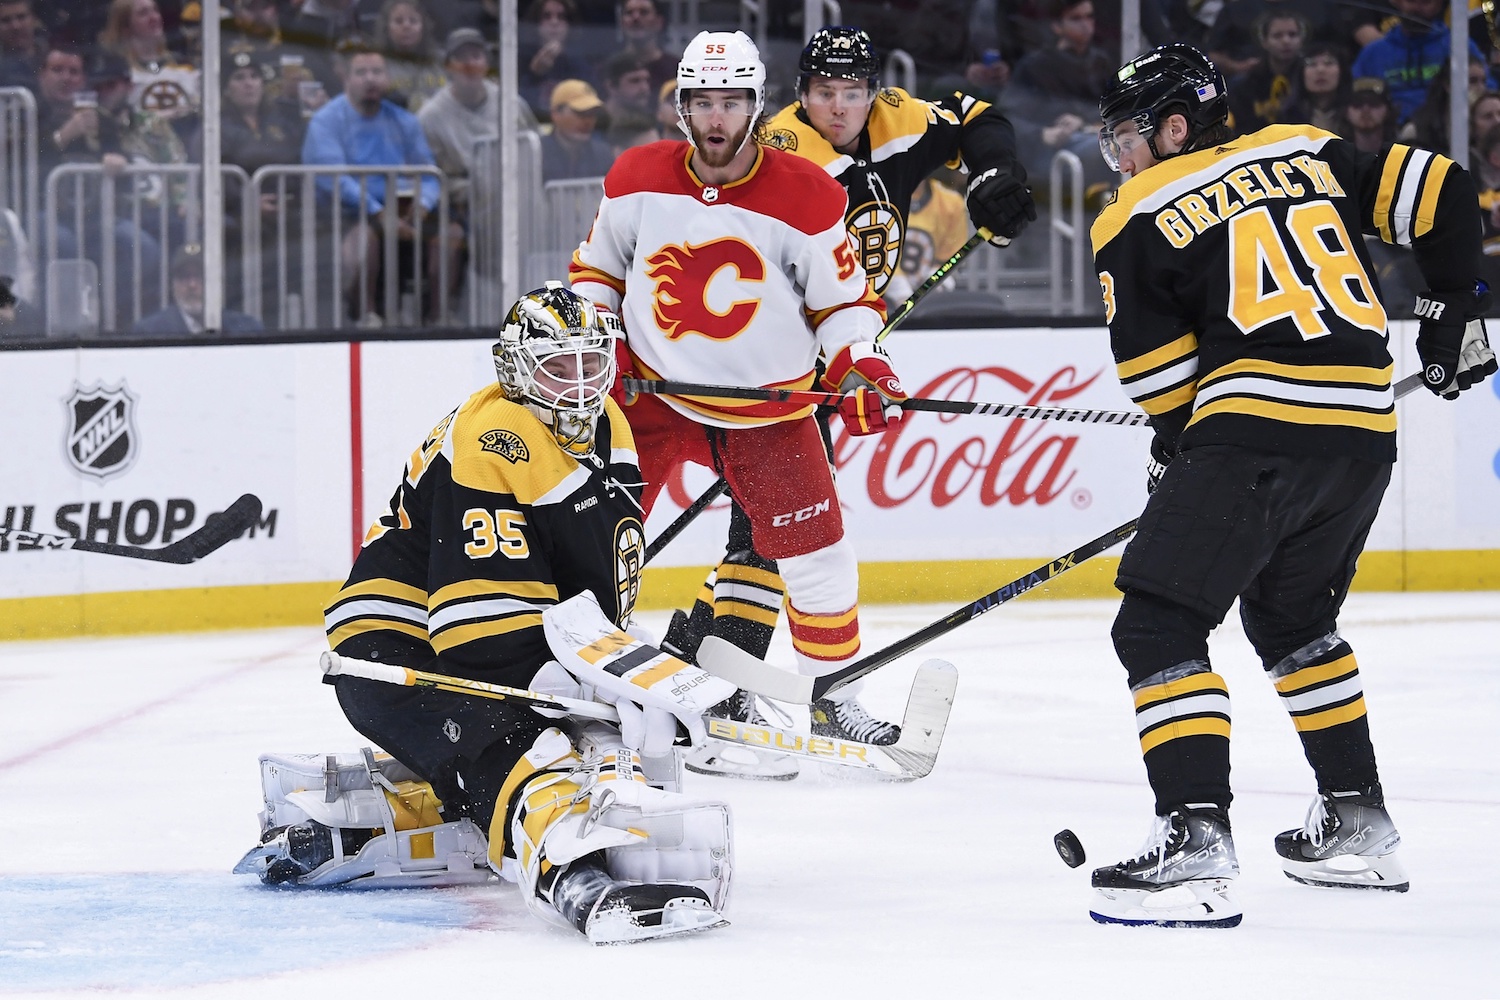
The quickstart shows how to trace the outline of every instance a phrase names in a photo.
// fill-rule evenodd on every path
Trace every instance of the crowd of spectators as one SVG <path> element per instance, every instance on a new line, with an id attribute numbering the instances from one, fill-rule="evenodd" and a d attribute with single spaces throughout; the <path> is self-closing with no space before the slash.
<path id="1" fill-rule="evenodd" d="M 327 252 L 341 261 L 347 319 L 369 325 L 399 321 L 382 313 L 384 282 L 411 278 L 381 273 L 385 235 L 394 230 L 408 272 L 422 262 L 420 320 L 440 321 L 460 293 L 473 208 L 476 143 L 497 136 L 499 95 L 494 76 L 500 0 L 225 0 L 221 31 L 221 157 L 249 174 L 272 164 L 438 167 L 447 178 L 452 213 L 446 230 L 437 221 L 438 184 L 430 176 L 388 192 L 382 175 L 320 177 L 318 207 L 340 213 L 339 246 Z M 202 162 L 201 4 L 196 0 L 0 0 L 0 86 L 30 89 L 38 106 L 38 165 L 43 178 L 60 165 L 89 164 L 120 188 L 116 220 L 99 222 L 99 184 L 61 187 L 55 221 L 28 235 L 38 258 L 51 240 L 58 258 L 102 259 L 104 241 L 114 246 L 119 330 L 176 306 L 178 275 L 181 252 L 201 232 L 185 171 L 154 176 L 129 164 L 171 166 Z M 1394 140 L 1447 150 L 1450 31 L 1445 0 L 1141 0 L 1147 41 L 1189 40 L 1209 52 L 1227 76 L 1235 129 L 1241 133 L 1278 123 L 1307 123 L 1332 131 L 1370 152 Z M 1049 167 L 1059 151 L 1073 152 L 1082 164 L 1091 206 L 1101 205 L 1116 182 L 1097 153 L 1097 102 L 1119 62 L 1119 5 L 1092 0 L 845 0 L 844 19 L 866 28 L 883 51 L 905 50 L 916 68 L 916 95 L 931 98 L 957 90 L 1000 104 L 1015 125 L 1021 157 L 1044 204 Z M 534 0 L 521 6 L 518 45 L 519 120 L 540 134 L 543 180 L 599 178 L 624 148 L 678 135 L 673 101 L 680 32 L 671 32 L 664 0 Z M 1488 249 L 1500 262 L 1500 93 L 1495 90 L 1496 45 L 1481 16 L 1460 28 L 1469 38 L 1470 167 L 1479 181 Z M 909 269 L 961 242 L 955 177 L 922 187 L 914 204 Z M 801 5 L 767 5 L 780 44 L 770 52 L 769 110 L 792 100 Z M 229 299 L 247 301 L 236 259 L 248 193 L 231 183 L 226 190 Z M 285 185 L 261 193 L 252 209 L 267 225 L 293 211 L 312 211 Z"/>

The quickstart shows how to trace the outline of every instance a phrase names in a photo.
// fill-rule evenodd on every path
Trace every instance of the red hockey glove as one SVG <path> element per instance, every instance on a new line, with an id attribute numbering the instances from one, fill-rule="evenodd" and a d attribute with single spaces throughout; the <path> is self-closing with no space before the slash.
<path id="1" fill-rule="evenodd" d="M 875 343 L 858 343 L 842 349 L 830 363 L 823 382 L 829 388 L 846 394 L 839 406 L 839 411 L 850 434 L 857 436 L 881 433 L 899 426 L 902 417 L 901 402 L 908 398 L 891 366 L 889 356 Z"/>

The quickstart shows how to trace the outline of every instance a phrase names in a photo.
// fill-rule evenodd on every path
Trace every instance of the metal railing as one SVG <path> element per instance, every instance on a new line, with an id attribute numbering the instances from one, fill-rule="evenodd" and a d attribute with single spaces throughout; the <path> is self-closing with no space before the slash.
<path id="1" fill-rule="evenodd" d="M 342 177 L 355 178 L 360 205 L 368 204 L 371 178 L 383 178 L 386 193 L 401 192 L 403 182 L 410 183 L 413 192 L 410 223 L 417 237 L 411 241 L 411 292 L 403 292 L 400 259 L 401 242 L 396 225 L 384 223 L 390 213 L 399 211 L 399 200 L 387 197 L 379 216 L 383 323 L 415 326 L 422 322 L 427 285 L 425 221 L 433 212 L 424 208 L 419 196 L 423 177 L 433 177 L 439 184 L 436 251 L 439 255 L 435 312 L 427 325 L 450 325 L 449 262 L 444 246 L 449 235 L 450 195 L 446 174 L 433 165 L 342 166 L 274 165 L 260 168 L 250 177 L 246 205 L 259 207 L 262 195 L 274 195 L 277 209 L 268 225 L 259 210 L 246 210 L 247 249 L 246 312 L 267 323 L 264 295 L 269 286 L 274 291 L 276 312 L 268 321 L 285 329 L 324 325 L 338 330 L 347 324 L 343 246 L 345 234 L 366 220 L 348 220 L 340 195 Z M 373 299 L 368 240 L 360 240 L 355 263 L 356 322 L 368 319 L 365 304 Z M 273 272 L 269 283 L 264 269 L 268 262 Z M 328 177 L 332 190 L 317 181 Z"/>
<path id="2" fill-rule="evenodd" d="M 917 87 L 916 65 L 912 56 L 903 49 L 893 49 L 888 53 L 884 67 L 884 80 L 897 86 L 911 94 L 915 94 Z"/>
<path id="3" fill-rule="evenodd" d="M 66 226 L 77 239 L 81 256 L 98 258 L 102 329 L 113 332 L 129 325 L 118 316 L 120 268 L 116 243 L 117 223 L 123 220 L 132 224 L 127 319 L 132 322 L 170 301 L 168 260 L 179 246 L 202 241 L 202 166 L 194 164 L 132 164 L 115 174 L 106 173 L 101 164 L 60 164 L 47 176 L 44 202 L 46 271 L 58 260 L 59 226 Z M 156 244 L 157 266 L 153 275 L 143 268 L 146 235 Z M 221 175 L 247 184 L 250 177 L 237 165 L 223 165 Z M 172 188 L 182 182 L 187 188 L 181 197 L 173 197 Z M 71 189 L 71 197 L 62 205 L 65 184 Z M 130 189 L 122 195 L 117 182 L 124 182 Z M 99 241 L 94 254 L 89 253 L 95 235 Z M 155 289 L 145 288 L 147 278 L 154 279 Z"/>
<path id="4" fill-rule="evenodd" d="M 1084 311 L 1084 295 L 1089 237 L 1084 218 L 1084 168 L 1080 157 L 1067 150 L 1059 150 L 1053 158 L 1049 174 L 1049 183 L 1053 210 L 1049 227 L 1049 251 L 1052 315 L 1082 315 Z M 1068 308 L 1064 309 L 1064 298 L 1068 298 Z M 1063 174 L 1068 174 L 1065 187 Z M 1063 244 L 1068 244 L 1066 256 Z"/>
<path id="5" fill-rule="evenodd" d="M 4 154 L 0 158 L 0 208 L 7 208 L 16 212 L 27 234 L 34 240 L 37 229 L 39 205 L 38 125 L 36 101 L 30 90 L 20 87 L 0 87 L 0 139 L 4 144 Z"/>

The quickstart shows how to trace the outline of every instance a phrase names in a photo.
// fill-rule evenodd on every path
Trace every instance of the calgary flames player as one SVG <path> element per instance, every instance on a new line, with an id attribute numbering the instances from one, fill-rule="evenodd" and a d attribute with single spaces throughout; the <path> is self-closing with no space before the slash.
<path id="1" fill-rule="evenodd" d="M 843 188 L 815 164 L 753 141 L 764 102 L 765 69 L 754 43 L 741 32 L 702 32 L 689 43 L 678 69 L 678 121 L 689 142 L 665 141 L 626 150 L 605 177 L 605 193 L 589 236 L 575 254 L 569 273 L 576 292 L 622 314 L 629 365 L 638 377 L 781 388 L 810 388 L 820 352 L 827 361 L 824 385 L 846 394 L 839 410 L 852 434 L 879 433 L 899 422 L 904 393 L 885 352 L 873 343 L 884 316 L 843 224 L 847 199 Z M 642 396 L 626 406 L 641 458 L 647 513 L 668 478 L 686 461 L 709 467 L 724 475 L 731 494 L 749 515 L 755 550 L 779 562 L 789 601 L 789 622 L 799 670 L 816 676 L 852 660 L 859 651 L 856 554 L 845 536 L 840 506 L 823 442 L 810 406 L 683 396 Z M 899 737 L 899 727 L 871 718 L 847 688 L 813 707 L 825 734 L 888 745 Z M 753 699 L 741 691 L 715 710 L 743 721 L 756 721 Z M 783 772 L 765 777 L 793 777 L 796 769 L 787 761 Z"/>

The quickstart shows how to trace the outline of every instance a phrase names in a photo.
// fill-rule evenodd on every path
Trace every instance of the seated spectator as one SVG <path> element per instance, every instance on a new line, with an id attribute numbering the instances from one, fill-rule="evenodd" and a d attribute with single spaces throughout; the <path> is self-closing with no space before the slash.
<path id="1" fill-rule="evenodd" d="M 137 321 L 130 329 L 130 334 L 157 337 L 175 337 L 208 334 L 204 326 L 204 265 L 202 249 L 198 244 L 189 244 L 182 247 L 173 255 L 170 274 L 172 304 Z M 225 308 L 221 312 L 221 332 L 226 335 L 261 333 L 264 328 L 260 321 L 249 315 Z"/>
<path id="2" fill-rule="evenodd" d="M 617 155 L 624 149 L 637 144 L 645 132 L 654 130 L 655 104 L 653 99 L 657 89 L 652 84 L 648 67 L 639 57 L 629 52 L 619 52 L 610 58 L 604 66 L 604 84 L 605 88 L 603 112 L 606 120 L 603 137 Z"/>
<path id="3" fill-rule="evenodd" d="M 196 119 L 201 103 L 201 74 L 198 68 L 168 48 L 161 14 L 156 0 L 110 0 L 105 28 L 98 37 L 101 47 L 123 58 L 129 66 L 132 86 L 129 99 L 132 109 L 176 122 L 189 134 L 197 127 Z"/>
<path id="4" fill-rule="evenodd" d="M 657 138 L 677 140 L 683 138 L 676 103 L 677 84 L 675 80 L 664 84 L 659 88 L 655 116 Z"/>
<path id="5" fill-rule="evenodd" d="M 1376 77 L 1383 80 L 1396 113 L 1397 125 L 1404 124 L 1424 101 L 1429 87 L 1437 77 L 1443 76 L 1451 46 L 1449 28 L 1439 20 L 1447 8 L 1445 0 L 1391 0 L 1401 19 L 1382 36 L 1364 47 L 1355 60 L 1352 72 L 1355 77 Z M 1468 44 L 1471 61 L 1484 65 L 1484 58 L 1471 39 Z"/>
<path id="6" fill-rule="evenodd" d="M 657 0 L 625 0 L 620 9 L 620 32 L 624 40 L 624 50 L 638 57 L 648 68 L 652 89 L 658 88 L 668 80 L 675 80 L 681 53 L 666 52 L 663 47 L 663 38 L 666 22 Z"/>
<path id="7" fill-rule="evenodd" d="M 117 116 L 100 112 L 98 92 L 83 90 L 86 84 L 110 83 L 86 78 L 83 52 L 66 45 L 57 45 L 46 55 L 38 79 L 38 171 L 43 178 L 63 164 L 100 164 L 107 179 L 122 174 L 128 163 L 122 142 L 126 127 Z M 102 217 L 98 182 L 90 180 L 83 185 L 81 199 L 72 181 L 59 185 L 55 225 L 56 259 L 89 258 L 102 267 L 101 233 L 113 242 L 116 271 L 116 316 L 133 318 L 133 288 L 152 289 L 160 278 L 161 244 L 120 212 L 112 221 Z M 141 265 L 139 275 L 132 273 L 138 246 Z M 47 246 L 45 228 L 37 245 Z"/>
<path id="8" fill-rule="evenodd" d="M 1351 131 L 1346 108 L 1350 90 L 1347 71 L 1341 50 L 1326 43 L 1315 42 L 1308 46 L 1303 56 L 1300 73 L 1277 120 L 1284 123 L 1308 124 L 1348 138 Z"/>
<path id="9" fill-rule="evenodd" d="M 888 285 L 885 295 L 887 302 L 899 302 L 929 277 L 939 265 L 953 255 L 969 239 L 969 219 L 963 196 L 944 184 L 925 176 L 914 190 L 911 201 L 907 232 L 901 245 L 900 274 L 905 280 L 905 291 Z"/>
<path id="10" fill-rule="evenodd" d="M 344 78 L 344 92 L 319 110 L 310 120 L 303 147 L 303 164 L 370 166 L 399 165 L 434 165 L 434 159 L 416 116 L 386 99 L 389 84 L 384 57 L 378 50 L 347 42 L 338 55 Z M 409 247 L 419 238 L 429 241 L 428 256 L 435 248 L 440 185 L 435 177 L 425 176 L 406 205 L 401 205 L 404 191 L 388 192 L 385 176 L 339 176 L 336 202 L 348 225 L 340 249 L 345 292 L 354 313 L 363 325 L 380 326 L 387 319 L 374 311 L 382 258 L 380 228 L 395 226 L 400 241 Z M 317 186 L 321 198 L 335 199 L 333 177 L 320 177 Z M 413 217 L 419 203 L 423 214 L 420 233 Z M 363 289 L 362 299 L 353 297 L 357 289 Z M 399 280 L 399 275 L 386 275 L 387 280 Z"/>
<path id="11" fill-rule="evenodd" d="M 543 181 L 604 176 L 614 161 L 615 155 L 609 144 L 595 134 L 602 102 L 592 87 L 582 81 L 568 80 L 560 83 L 552 90 L 551 109 L 553 131 L 541 139 Z"/>
<path id="12" fill-rule="evenodd" d="M 1259 37 L 1263 19 L 1272 13 L 1293 11 L 1302 18 L 1305 28 L 1304 39 L 1330 43 L 1355 49 L 1378 37 L 1378 12 L 1340 4 L 1331 0 L 1231 0 L 1222 5 L 1206 43 L 1209 56 L 1227 79 L 1249 71 L 1259 65 L 1264 57 Z"/>
<path id="13" fill-rule="evenodd" d="M 447 83 L 442 66 L 442 54 L 433 35 L 435 22 L 418 0 L 387 0 L 381 8 L 375 35 L 375 46 L 385 53 L 390 86 L 389 99 L 416 114 L 424 102 Z"/>
<path id="14" fill-rule="evenodd" d="M 46 48 L 46 35 L 33 11 L 33 0 L 0 0 L 0 87 L 23 87 L 36 93 L 37 77 Z"/>
<path id="15" fill-rule="evenodd" d="M 1429 149 L 1444 152 L 1450 150 L 1450 73 L 1446 59 L 1436 76 L 1429 85 L 1426 99 L 1416 110 L 1409 121 L 1398 130 L 1397 140 Z M 1486 66 L 1471 59 L 1468 64 L 1468 87 L 1465 100 L 1470 103 L 1471 115 L 1470 136 L 1471 140 L 1482 134 L 1483 128 L 1475 129 L 1472 116 L 1473 103 L 1485 94 L 1488 86 Z"/>
<path id="16" fill-rule="evenodd" d="M 265 79 L 265 96 L 272 101 L 282 101 L 296 107 L 300 101 L 298 84 L 315 79 L 304 64 L 303 54 L 289 51 L 284 44 L 280 24 L 280 14 L 277 0 L 231 0 L 229 7 L 232 15 L 221 22 L 221 74 L 228 74 L 243 58 L 260 69 Z M 317 107 L 310 107 L 307 112 L 309 116 Z"/>
<path id="17" fill-rule="evenodd" d="M 301 60 L 301 66 L 311 81 L 321 84 L 324 94 L 321 101 L 307 87 L 308 95 L 302 101 L 315 110 L 335 95 L 342 93 L 343 85 L 335 66 L 337 51 L 341 44 L 360 36 L 355 10 L 356 0 L 305 0 L 281 27 L 282 42 L 288 54 Z"/>
<path id="18" fill-rule="evenodd" d="M 1493 287 L 1500 286 L 1500 125 L 1495 125 L 1480 135 L 1474 147 L 1470 168 L 1477 190 L 1482 223 L 1484 260 L 1482 264 L 1482 277 Z"/>
<path id="19" fill-rule="evenodd" d="M 1228 81 L 1228 94 L 1233 126 L 1238 134 L 1250 134 L 1279 121 L 1279 111 L 1287 101 L 1293 86 L 1293 79 L 1300 67 L 1300 59 L 1306 35 L 1306 25 L 1300 15 L 1290 9 L 1269 12 L 1260 23 L 1258 36 L 1263 56 L 1254 67 Z"/>
<path id="20" fill-rule="evenodd" d="M 537 118 L 545 120 L 549 114 L 551 89 L 564 79 L 577 79 L 592 84 L 595 78 L 590 63 L 570 47 L 571 26 L 577 20 L 577 9 L 574 0 L 533 0 L 523 15 L 521 40 L 518 48 L 519 64 L 518 85 L 521 95 Z"/>
<path id="21" fill-rule="evenodd" d="M 1349 138 L 1362 153 L 1377 153 L 1394 141 L 1397 129 L 1394 110 L 1384 80 L 1366 77 L 1353 80 L 1346 111 L 1350 126 Z"/>

